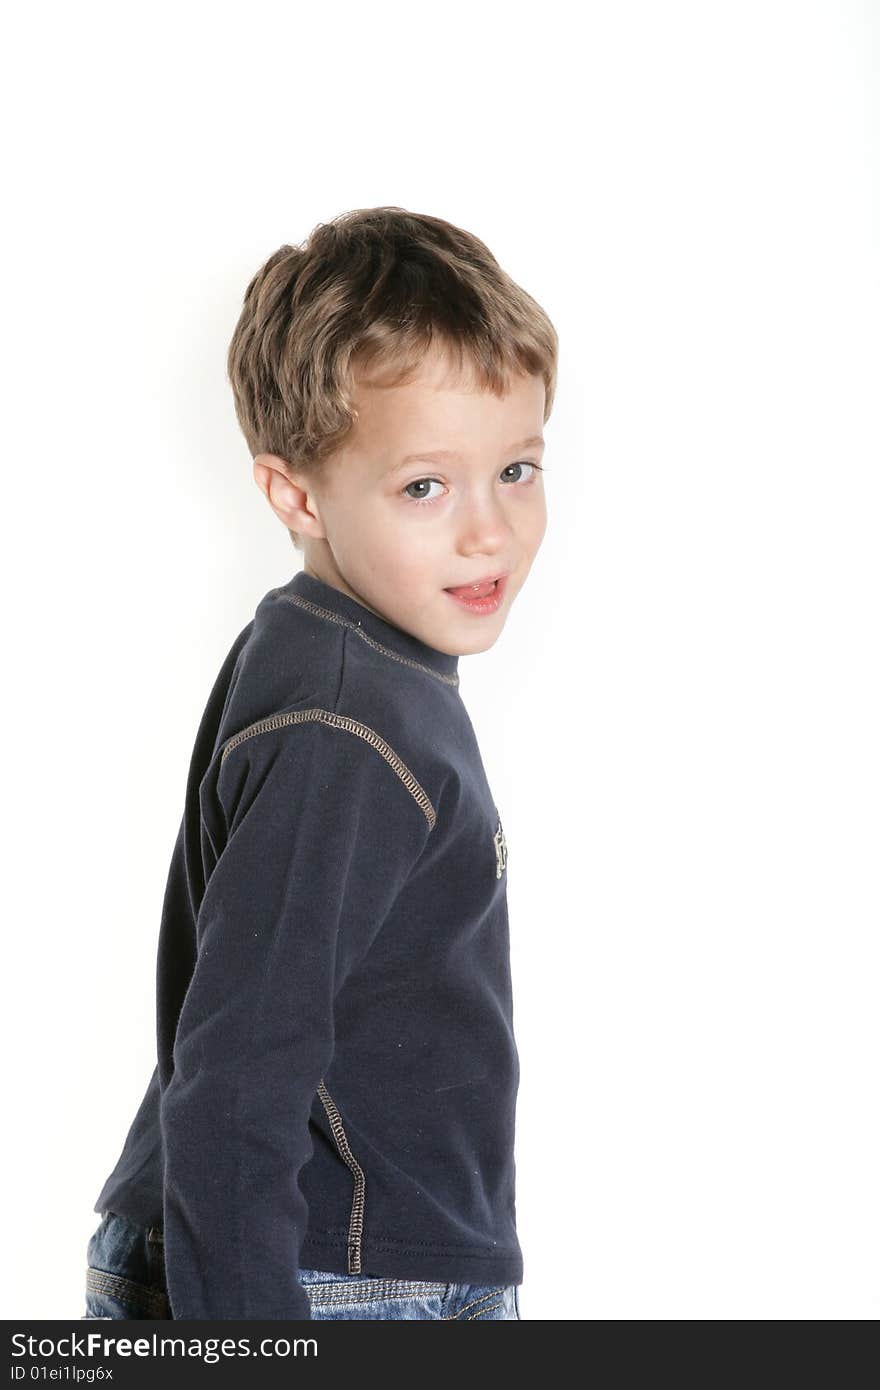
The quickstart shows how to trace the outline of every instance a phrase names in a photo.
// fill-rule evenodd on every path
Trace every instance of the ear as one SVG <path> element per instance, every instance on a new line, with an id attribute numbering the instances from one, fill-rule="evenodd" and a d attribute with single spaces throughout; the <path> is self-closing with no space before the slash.
<path id="1" fill-rule="evenodd" d="M 327 538 L 319 513 L 314 481 L 291 467 L 281 456 L 262 452 L 254 457 L 253 466 L 254 480 L 267 499 L 274 513 L 287 529 L 314 539 Z"/>

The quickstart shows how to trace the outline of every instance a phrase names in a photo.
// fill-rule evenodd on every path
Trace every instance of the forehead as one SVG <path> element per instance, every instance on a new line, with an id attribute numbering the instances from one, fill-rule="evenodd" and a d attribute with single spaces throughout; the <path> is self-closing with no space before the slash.
<path id="1" fill-rule="evenodd" d="M 467 452 L 468 441 L 483 443 L 496 436 L 502 447 L 541 435 L 545 400 L 545 384 L 541 376 L 511 374 L 504 395 L 497 395 L 479 382 L 472 367 L 466 363 L 462 367 L 442 354 L 435 353 L 425 357 L 417 372 L 402 384 L 389 385 L 367 379 L 356 382 L 353 402 L 356 410 L 355 437 L 373 447 L 382 441 L 390 451 L 408 448 L 422 452 Z"/>

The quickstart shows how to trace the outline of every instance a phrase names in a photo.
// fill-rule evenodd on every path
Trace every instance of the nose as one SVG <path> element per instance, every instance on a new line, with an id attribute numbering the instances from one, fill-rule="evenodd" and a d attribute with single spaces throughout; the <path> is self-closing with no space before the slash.
<path id="1" fill-rule="evenodd" d="M 509 547 L 512 530 L 501 506 L 495 500 L 470 501 L 463 510 L 458 531 L 458 551 L 464 555 L 484 554 L 491 557 L 506 553 Z"/>

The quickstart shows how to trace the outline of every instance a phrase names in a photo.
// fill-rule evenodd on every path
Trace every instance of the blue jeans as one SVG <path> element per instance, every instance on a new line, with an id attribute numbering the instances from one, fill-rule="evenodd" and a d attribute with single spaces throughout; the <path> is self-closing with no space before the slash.
<path id="1" fill-rule="evenodd" d="M 520 1319 L 518 1285 L 478 1285 L 342 1274 L 301 1267 L 298 1278 L 309 1296 L 313 1320 L 481 1320 Z M 85 1319 L 168 1319 L 172 1318 L 165 1277 L 162 1227 L 141 1228 L 114 1212 L 105 1212 L 87 1247 L 86 1297 Z"/>

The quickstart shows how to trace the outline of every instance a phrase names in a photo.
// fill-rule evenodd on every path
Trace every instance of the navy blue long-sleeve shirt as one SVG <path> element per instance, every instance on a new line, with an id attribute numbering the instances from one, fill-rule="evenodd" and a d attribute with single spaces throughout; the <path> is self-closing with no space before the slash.
<path id="1" fill-rule="evenodd" d="M 516 1231 L 514 1138 L 519 1066 L 513 1031 L 504 832 L 459 687 L 458 658 L 433 649 L 327 583 L 300 571 L 285 585 L 266 594 L 229 652 L 212 689 L 197 733 L 163 905 L 157 961 L 157 1064 L 117 1162 L 94 1206 L 164 1230 L 165 1266 L 173 1318 L 309 1319 L 311 1306 L 297 1275 L 300 1266 L 386 1278 L 519 1284 L 524 1268 Z"/>

